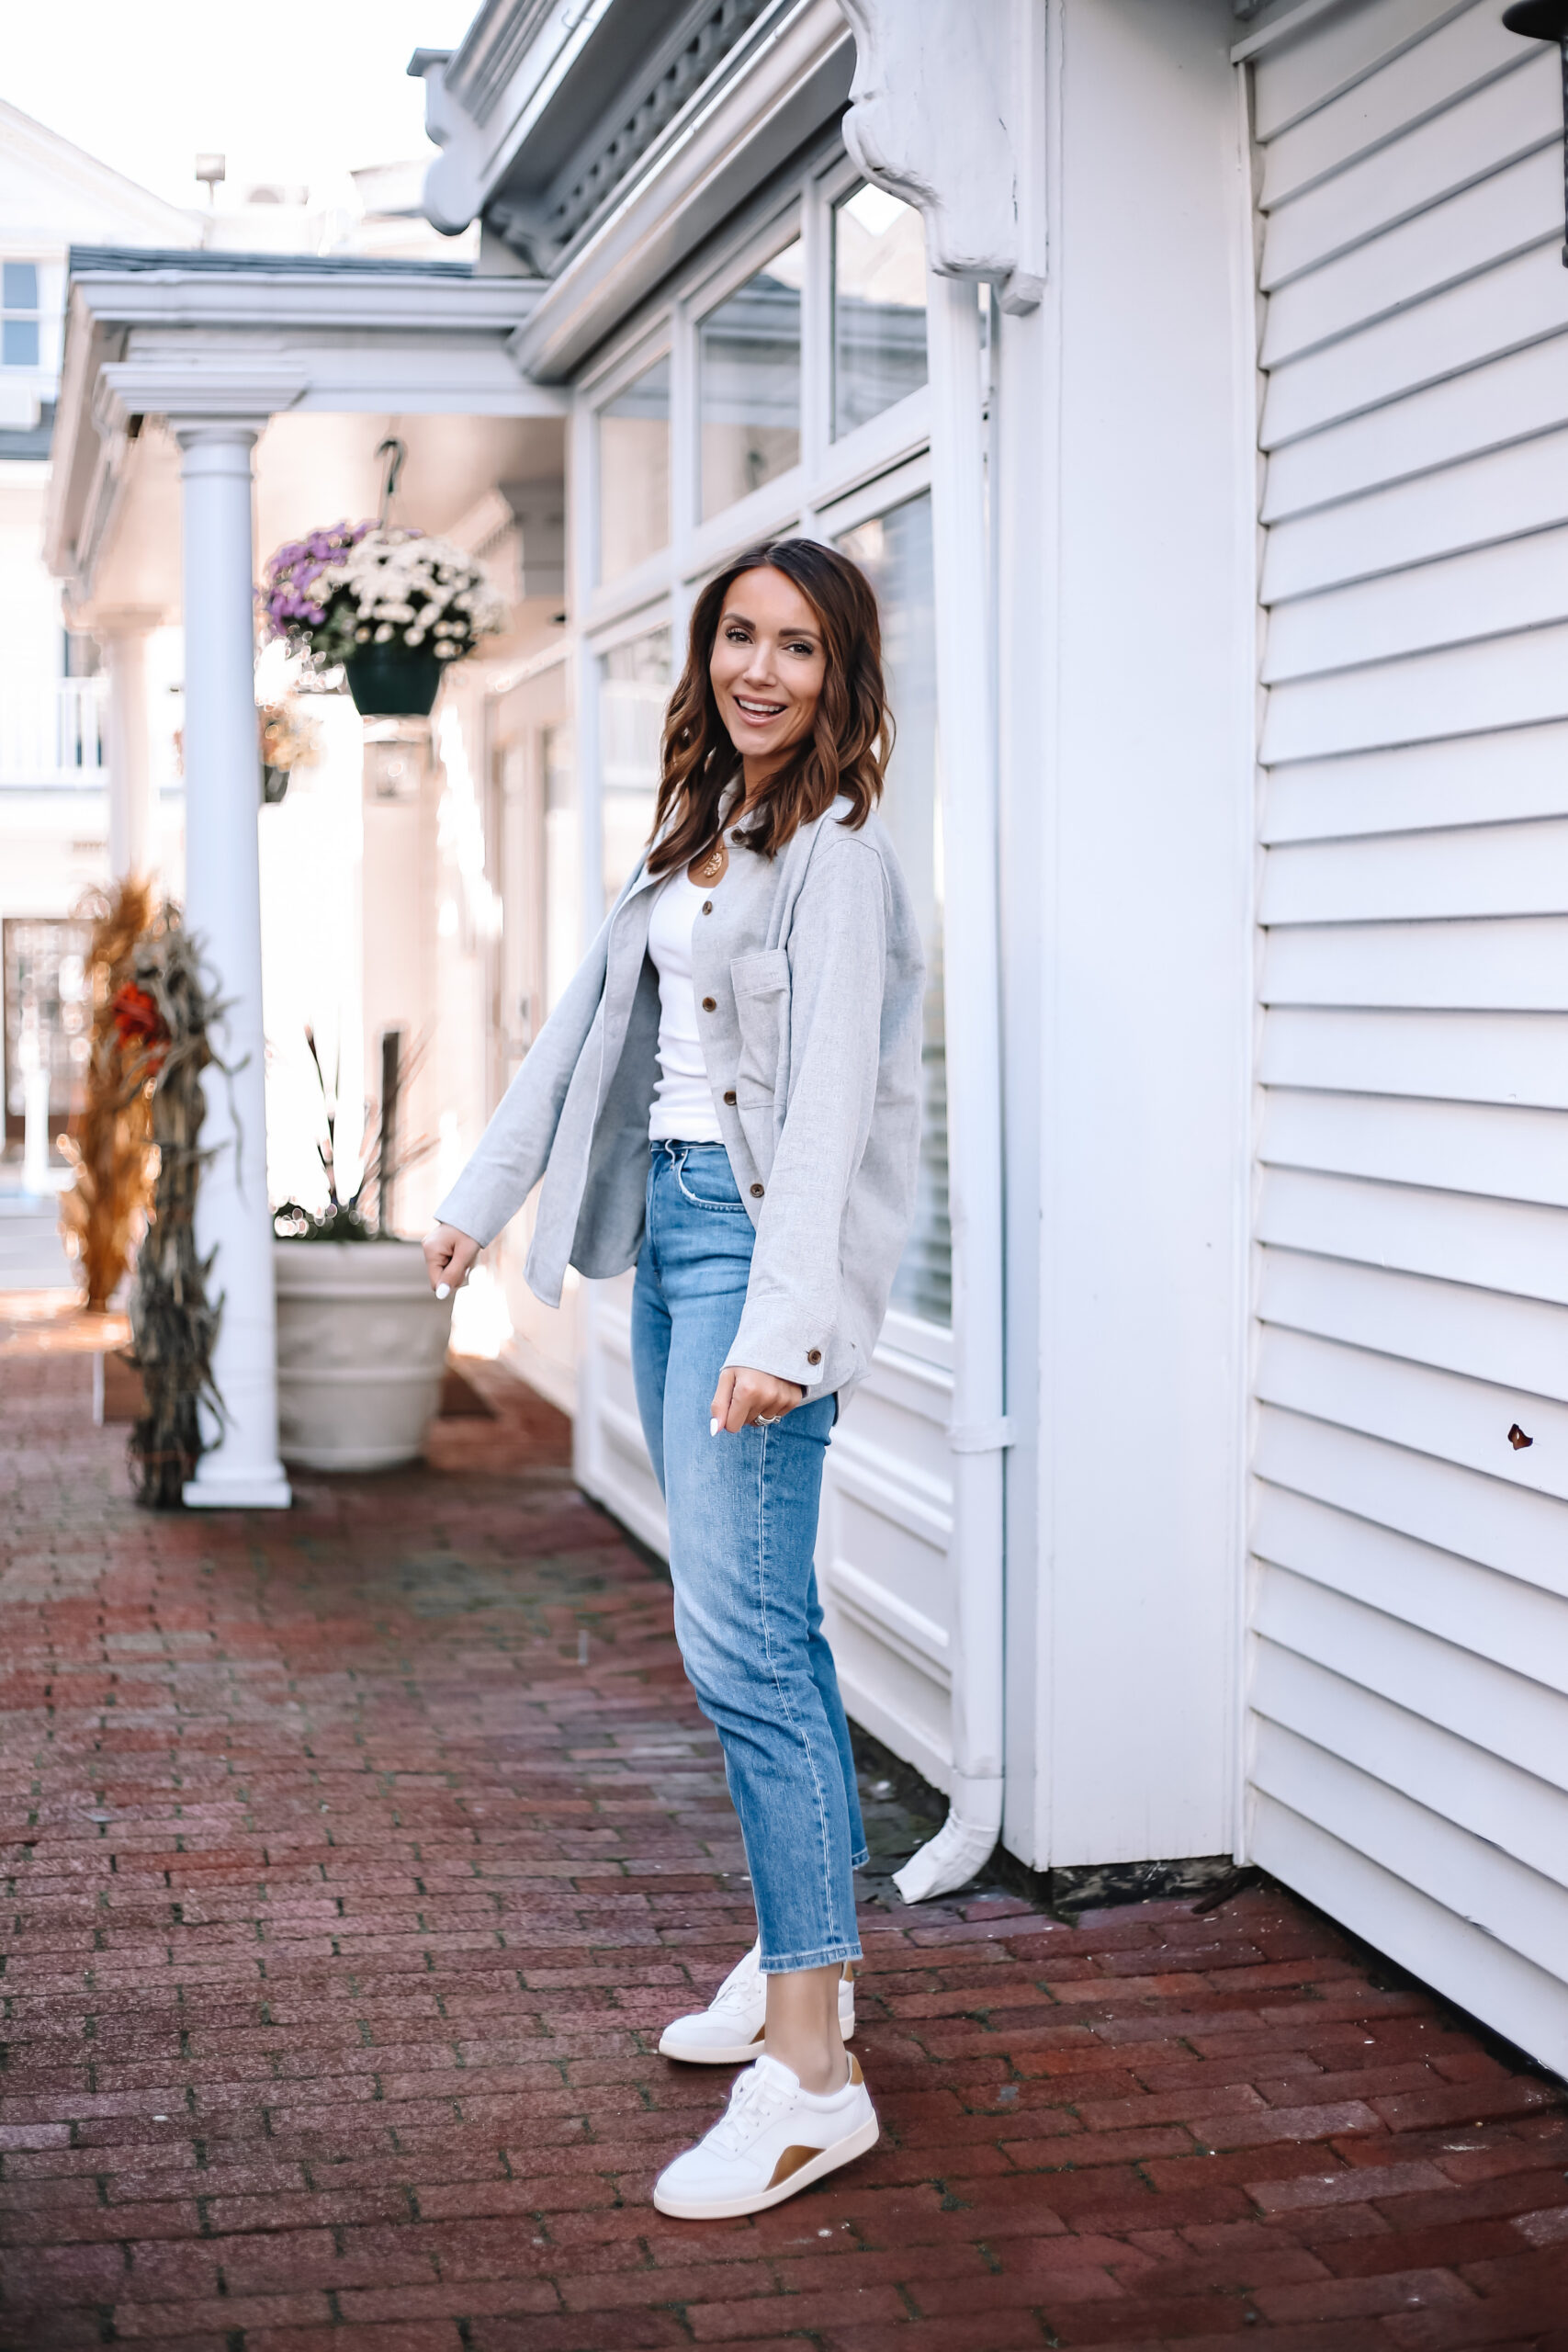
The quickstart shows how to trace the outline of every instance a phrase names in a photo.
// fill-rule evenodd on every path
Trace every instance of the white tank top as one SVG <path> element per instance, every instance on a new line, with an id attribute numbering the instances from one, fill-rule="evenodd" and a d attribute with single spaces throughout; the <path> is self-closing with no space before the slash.
<path id="1" fill-rule="evenodd" d="M 698 1028 L 693 981 L 693 932 L 706 893 L 691 882 L 684 869 L 671 875 L 658 889 L 650 912 L 647 947 L 659 975 L 660 1008 L 658 1056 L 661 1074 L 656 1084 L 649 1122 L 650 1141 L 671 1139 L 716 1144 L 723 1140 L 713 1103 Z"/>

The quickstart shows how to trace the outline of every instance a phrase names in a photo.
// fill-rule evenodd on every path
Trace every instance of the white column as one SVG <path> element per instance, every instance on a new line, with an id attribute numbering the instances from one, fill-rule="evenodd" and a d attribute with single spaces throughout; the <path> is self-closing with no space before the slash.
<path id="1" fill-rule="evenodd" d="M 277 1453 L 273 1249 L 267 1194 L 258 842 L 259 775 L 254 677 L 254 627 L 252 536 L 252 449 L 265 419 L 170 419 L 182 450 L 186 679 L 184 747 L 186 844 L 186 922 L 200 942 L 224 1013 L 213 1044 L 229 1072 L 208 1070 L 203 1147 L 214 1155 L 201 1176 L 196 1237 L 202 1256 L 216 1252 L 209 1283 L 223 1303 L 213 1374 L 225 1408 L 226 1423 L 184 1490 L 187 1506 L 287 1507 L 292 1498 Z"/>
<path id="2" fill-rule="evenodd" d="M 110 871 L 115 880 L 152 875 L 160 864 L 160 846 L 152 780 L 146 660 L 147 638 L 164 617 L 156 610 L 129 609 L 104 612 L 94 621 L 109 684 L 107 720 Z"/>

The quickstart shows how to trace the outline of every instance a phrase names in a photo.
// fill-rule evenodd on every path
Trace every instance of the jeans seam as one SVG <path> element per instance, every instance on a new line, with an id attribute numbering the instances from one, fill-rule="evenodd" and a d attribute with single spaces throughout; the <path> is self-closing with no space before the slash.
<path id="1" fill-rule="evenodd" d="M 772 1430 L 763 1427 L 758 1476 L 759 1509 L 758 1588 L 764 1654 L 781 1707 L 805 1753 L 811 1774 L 818 1817 L 824 1906 L 830 1935 L 837 1932 L 840 1941 L 843 1936 L 837 1924 L 832 1880 L 831 1841 L 821 1780 L 810 1738 L 797 1720 L 773 1660 L 768 1613 L 766 1578 L 767 1480 L 767 1450 Z"/>
<path id="2" fill-rule="evenodd" d="M 734 1202 L 708 1201 L 688 1190 L 683 1181 L 683 1161 L 678 1163 L 671 1154 L 671 1164 L 678 1187 L 684 1200 L 690 1204 L 704 1210 L 724 1214 L 739 1213 L 745 1215 L 744 1204 L 738 1199 Z"/>

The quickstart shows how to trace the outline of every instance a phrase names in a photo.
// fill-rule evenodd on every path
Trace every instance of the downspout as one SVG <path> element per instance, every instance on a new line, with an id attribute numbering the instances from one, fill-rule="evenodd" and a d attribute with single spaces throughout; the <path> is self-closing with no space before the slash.
<path id="1" fill-rule="evenodd" d="M 983 422 L 981 313 L 975 280 L 931 273 L 928 279 L 928 327 L 932 403 L 931 485 L 936 606 L 936 684 L 942 790 L 946 1063 L 953 1299 L 953 1502 L 952 1782 L 948 1820 L 894 1877 L 905 1902 L 919 1902 L 964 1886 L 990 1857 L 1001 1827 L 1004 1788 L 1004 1451 L 1011 1436 L 1004 1416 L 1004 1284 L 997 785 Z"/>

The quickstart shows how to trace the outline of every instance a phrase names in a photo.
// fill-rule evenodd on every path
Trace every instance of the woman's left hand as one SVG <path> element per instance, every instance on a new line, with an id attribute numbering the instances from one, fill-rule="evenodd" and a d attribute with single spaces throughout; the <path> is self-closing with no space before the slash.
<path id="1" fill-rule="evenodd" d="M 721 1373 L 710 1409 L 711 1434 L 716 1435 L 721 1429 L 734 1433 L 751 1424 L 775 1421 L 802 1403 L 806 1391 L 797 1385 L 758 1371 L 742 1368 L 728 1368 Z"/>

